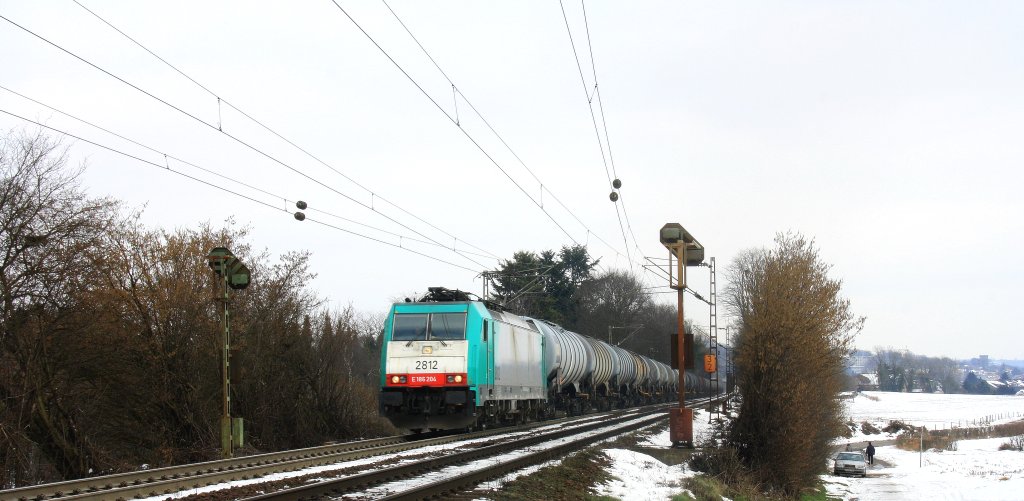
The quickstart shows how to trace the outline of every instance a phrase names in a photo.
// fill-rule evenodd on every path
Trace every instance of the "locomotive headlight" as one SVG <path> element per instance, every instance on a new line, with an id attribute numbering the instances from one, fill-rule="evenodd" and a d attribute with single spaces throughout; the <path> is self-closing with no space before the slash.
<path id="1" fill-rule="evenodd" d="M 464 380 L 463 379 L 462 375 L 457 375 L 453 378 L 456 383 L 460 383 Z"/>
<path id="2" fill-rule="evenodd" d="M 399 376 L 395 375 L 391 377 L 391 382 L 394 384 L 396 384 L 400 382 Z"/>

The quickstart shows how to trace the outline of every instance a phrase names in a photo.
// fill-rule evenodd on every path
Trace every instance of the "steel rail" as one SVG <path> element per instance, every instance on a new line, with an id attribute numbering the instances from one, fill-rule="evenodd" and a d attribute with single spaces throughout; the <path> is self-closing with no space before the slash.
<path id="1" fill-rule="evenodd" d="M 269 493 L 244 499 L 247 501 L 294 501 L 316 499 L 323 497 L 336 497 L 351 491 L 394 480 L 415 476 L 451 465 L 465 463 L 475 460 L 505 453 L 514 450 L 616 424 L 635 420 L 654 413 L 665 415 L 654 418 L 656 420 L 666 416 L 665 411 L 673 404 L 659 404 L 654 408 L 628 415 L 620 416 L 568 429 L 560 429 L 510 441 L 447 455 L 420 462 L 412 462 L 368 472 Z"/>
<path id="2" fill-rule="evenodd" d="M 171 494 L 182 490 L 202 487 L 224 482 L 257 478 L 264 475 L 403 451 L 437 444 L 509 433 L 512 428 L 499 428 L 470 433 L 440 432 L 386 437 L 249 456 L 80 479 L 18 488 L 0 491 L 0 501 L 21 501 L 57 499 L 61 501 L 98 500 L 117 500 Z M 526 430 L 572 420 L 584 421 L 595 418 L 595 414 L 534 423 L 518 428 Z M 632 408 L 618 413 L 631 412 Z"/>
<path id="3" fill-rule="evenodd" d="M 235 458 L 131 472 L 32 486 L 0 491 L 0 501 L 20 501 L 57 499 L 61 501 L 98 500 L 116 500 L 170 494 L 187 489 L 198 488 L 219 483 L 257 478 L 265 475 L 397 452 L 456 441 L 478 438 L 570 422 L 582 422 L 602 418 L 600 413 L 538 422 L 515 428 L 501 428 L 461 434 L 445 432 L 385 437 Z M 637 408 L 613 411 L 610 415 L 624 415 L 637 412 Z"/>
<path id="4" fill-rule="evenodd" d="M 561 457 L 599 441 L 619 434 L 648 426 L 668 417 L 667 413 L 652 417 L 639 424 L 634 423 L 580 438 L 540 451 L 534 452 L 482 469 L 468 472 L 416 487 L 403 492 L 383 497 L 379 501 L 407 501 L 442 498 L 467 490 L 481 483 L 511 472 Z M 692 405 L 716 404 L 729 399 L 731 395 L 724 395 L 693 400 Z"/>
<path id="5" fill-rule="evenodd" d="M 561 457 L 601 440 L 651 425 L 668 417 L 667 412 L 662 412 L 655 416 L 647 419 L 640 423 L 618 423 L 622 426 L 583 437 L 540 451 L 534 452 L 478 470 L 472 471 L 413 488 L 403 492 L 383 497 L 380 501 L 404 501 L 441 498 L 469 489 L 480 483 L 523 468 Z"/>
<path id="6" fill-rule="evenodd" d="M 403 435 L 364 440 L 234 458 L 130 472 L 24 487 L 0 491 L 0 501 L 50 499 L 78 499 L 79 495 L 94 495 L 107 491 L 171 480 L 185 481 L 211 474 L 231 474 L 263 465 L 276 465 L 298 460 L 312 460 L 355 451 L 373 450 L 392 445 L 414 443 L 421 439 L 414 435 Z M 430 434 L 427 439 L 434 438 Z"/>

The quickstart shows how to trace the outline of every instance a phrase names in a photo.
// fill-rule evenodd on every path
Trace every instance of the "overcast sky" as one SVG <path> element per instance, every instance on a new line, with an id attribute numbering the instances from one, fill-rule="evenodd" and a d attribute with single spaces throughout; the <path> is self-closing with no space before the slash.
<path id="1" fill-rule="evenodd" d="M 934 356 L 1024 358 L 1022 327 L 1024 221 L 1024 2 L 589 2 L 565 2 L 519 2 L 338 1 L 263 2 L 0 1 L 0 85 L 144 144 L 147 150 L 0 88 L 0 108 L 264 202 L 252 201 L 70 137 L 72 162 L 89 166 L 82 182 L 92 195 L 110 195 L 145 210 L 146 223 L 171 229 L 231 218 L 252 228 L 251 244 L 275 254 L 307 248 L 319 277 L 313 286 L 337 305 L 382 312 L 392 299 L 439 285 L 481 293 L 479 273 L 519 250 L 539 251 L 584 242 L 604 268 L 636 269 L 652 287 L 664 282 L 640 269 L 644 257 L 665 258 L 656 233 L 665 222 L 681 222 L 716 258 L 720 271 L 744 248 L 771 246 L 774 234 L 792 229 L 814 239 L 857 313 L 868 317 L 858 348 L 892 347 Z M 206 91 L 82 8 L 86 7 L 202 85 Z M 687 316 L 706 326 L 708 308 L 688 295 Z M 692 287 L 706 296 L 708 271 L 694 268 L 689 275 Z M 608 197 L 615 174 L 623 183 L 618 211 Z M 12 21 L 132 85 L 124 83 L 18 27 Z M 24 127 L 28 123 L 0 112 L 2 130 Z M 389 10 L 389 5 L 445 73 L 438 70 Z M 296 199 L 309 203 L 306 222 L 292 218 Z M 310 153 L 306 154 L 246 118 L 239 109 Z M 588 103 L 596 82 L 602 99 L 593 98 L 601 147 Z M 218 178 L 182 160 L 233 179 Z"/>

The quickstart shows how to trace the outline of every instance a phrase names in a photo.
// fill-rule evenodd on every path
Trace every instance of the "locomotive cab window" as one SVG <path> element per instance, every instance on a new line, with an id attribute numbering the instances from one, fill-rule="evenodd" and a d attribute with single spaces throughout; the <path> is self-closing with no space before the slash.
<path id="1" fill-rule="evenodd" d="M 465 340 L 466 317 L 466 313 L 432 313 L 430 323 L 430 339 L 445 340 Z"/>
<path id="2" fill-rule="evenodd" d="M 465 340 L 466 313 L 434 313 L 430 314 L 396 313 L 394 317 L 392 335 L 391 339 L 395 341 L 454 340 Z"/>
<path id="3" fill-rule="evenodd" d="M 392 339 L 396 341 L 417 341 L 426 339 L 428 320 L 428 314 L 395 314 L 393 325 Z"/>

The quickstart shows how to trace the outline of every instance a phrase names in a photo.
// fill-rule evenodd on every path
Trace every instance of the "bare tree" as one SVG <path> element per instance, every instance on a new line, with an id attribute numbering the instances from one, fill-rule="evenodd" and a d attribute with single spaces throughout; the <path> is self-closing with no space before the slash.
<path id="1" fill-rule="evenodd" d="M 115 222 L 118 204 L 108 199 L 90 199 L 76 182 L 81 170 L 66 170 L 66 150 L 45 135 L 14 131 L 0 139 L 0 321 L 0 449 L 4 450 L 5 469 L 0 472 L 0 480 L 5 486 L 34 475 L 29 451 L 38 450 L 62 476 L 83 476 L 94 466 L 95 448 L 80 431 L 81 411 L 70 404 L 77 389 L 67 375 L 76 363 L 77 335 L 84 326 L 79 315 L 78 291 L 88 290 L 95 282 L 89 267 L 102 243 L 103 234 Z"/>
<path id="2" fill-rule="evenodd" d="M 577 294 L 580 306 L 580 316 L 575 326 L 581 333 L 600 339 L 607 339 L 609 326 L 625 327 L 641 325 L 643 321 L 643 315 L 653 304 L 649 295 L 644 291 L 642 282 L 631 274 L 619 271 L 609 271 L 597 277 L 583 282 Z M 626 335 L 620 332 L 620 336 Z"/>
<path id="3" fill-rule="evenodd" d="M 245 242 L 246 231 L 231 224 L 215 229 L 209 223 L 171 231 L 144 228 L 136 214 L 124 217 L 116 201 L 89 198 L 76 182 L 81 170 L 67 169 L 65 149 L 42 135 L 10 134 L 0 141 L 0 488 L 126 469 L 145 462 L 157 466 L 217 457 L 222 394 L 219 313 L 212 300 L 220 289 L 205 257 L 212 247 L 227 246 L 252 270 L 253 284 L 232 298 L 232 367 L 243 369 L 232 376 L 233 415 L 245 418 L 249 444 L 272 449 L 308 446 L 328 440 L 393 432 L 376 413 L 380 319 L 359 320 L 351 308 L 328 315 L 319 296 L 311 288 L 310 253 L 290 252 L 271 265 L 266 252 L 254 254 Z"/>

